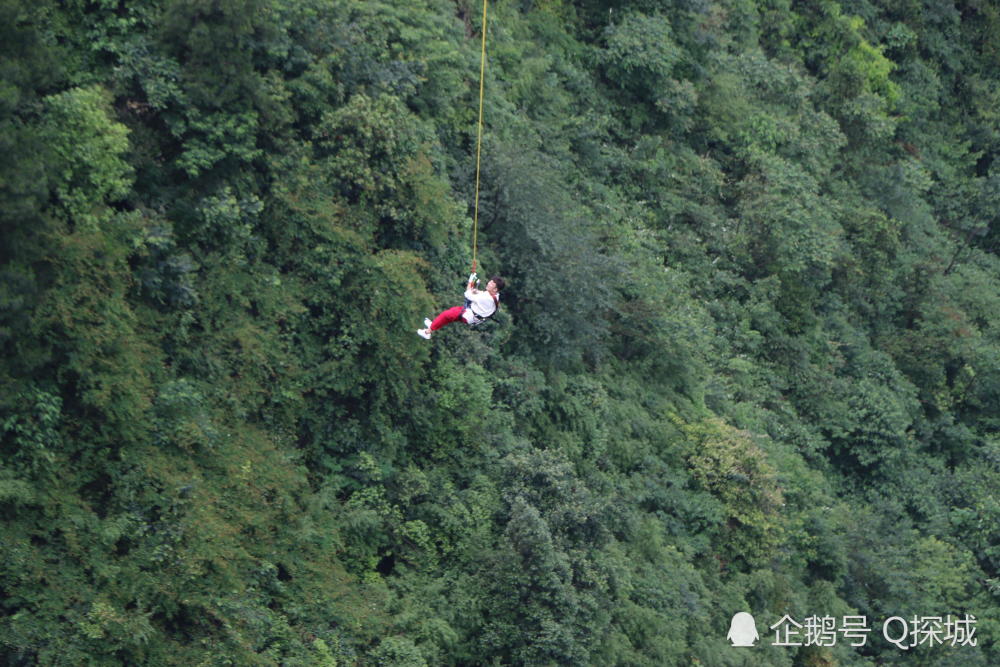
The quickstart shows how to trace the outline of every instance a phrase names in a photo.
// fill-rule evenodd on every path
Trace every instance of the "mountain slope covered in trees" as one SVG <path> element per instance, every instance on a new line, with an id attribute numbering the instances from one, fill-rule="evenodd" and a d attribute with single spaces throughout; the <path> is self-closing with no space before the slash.
<path id="1" fill-rule="evenodd" d="M 478 264 L 508 280 L 500 315 L 477 331 L 450 326 L 429 343 L 414 334 L 424 317 L 456 303 L 470 262 L 481 6 L 468 0 L 0 0 L 0 515 L 0 662 L 7 665 L 834 665 L 1000 663 L 1000 257 L 1000 11 L 987 0 L 528 0 L 490 5 Z M 865 616 L 873 630 L 866 644 L 774 646 L 770 625 L 782 618 Z M 926 642 L 905 650 L 882 638 L 884 619 L 975 615 L 976 646 Z M 755 614 L 762 639 L 754 649 L 732 647 L 724 638 L 736 611 Z"/>

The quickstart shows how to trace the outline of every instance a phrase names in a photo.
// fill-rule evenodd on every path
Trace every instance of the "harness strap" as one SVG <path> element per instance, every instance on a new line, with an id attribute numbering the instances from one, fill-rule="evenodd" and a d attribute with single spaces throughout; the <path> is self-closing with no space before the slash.
<path id="1" fill-rule="evenodd" d="M 497 297 L 491 294 L 495 307 L 494 311 L 490 315 L 484 316 L 479 315 L 471 308 L 472 302 L 470 299 L 466 299 L 464 307 L 472 312 L 474 319 L 471 325 L 477 325 L 482 323 L 493 316 L 499 309 L 499 301 Z"/>

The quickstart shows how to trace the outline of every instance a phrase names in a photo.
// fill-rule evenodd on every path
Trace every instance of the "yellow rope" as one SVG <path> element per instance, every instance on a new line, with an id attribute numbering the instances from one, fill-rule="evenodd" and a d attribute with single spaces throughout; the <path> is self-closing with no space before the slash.
<path id="1" fill-rule="evenodd" d="M 472 271 L 476 272 L 477 254 L 477 239 L 479 204 L 480 182 L 480 165 L 483 123 L 484 78 L 486 51 L 487 17 L 487 0 L 483 0 L 482 37 L 481 64 L 479 94 L 479 108 L 477 142 L 476 161 L 475 204 L 472 249 Z"/>

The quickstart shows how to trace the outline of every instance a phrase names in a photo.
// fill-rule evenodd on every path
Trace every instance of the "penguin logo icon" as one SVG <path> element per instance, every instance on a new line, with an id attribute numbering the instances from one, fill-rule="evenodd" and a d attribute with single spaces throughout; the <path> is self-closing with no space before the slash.
<path id="1" fill-rule="evenodd" d="M 726 638 L 731 641 L 733 646 L 740 647 L 753 646 L 754 642 L 759 639 L 753 616 L 746 612 L 737 612 L 732 619 L 730 629 Z"/>

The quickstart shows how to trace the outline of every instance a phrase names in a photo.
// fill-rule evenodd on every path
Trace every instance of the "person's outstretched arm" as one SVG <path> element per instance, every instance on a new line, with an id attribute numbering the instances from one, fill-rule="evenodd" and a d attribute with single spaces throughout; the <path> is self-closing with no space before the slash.
<path id="1" fill-rule="evenodd" d="M 465 297 L 471 299 L 473 294 L 474 295 L 478 293 L 478 291 L 475 286 L 477 277 L 477 275 L 474 271 L 469 277 L 469 280 L 467 284 L 467 288 L 465 293 Z"/>

